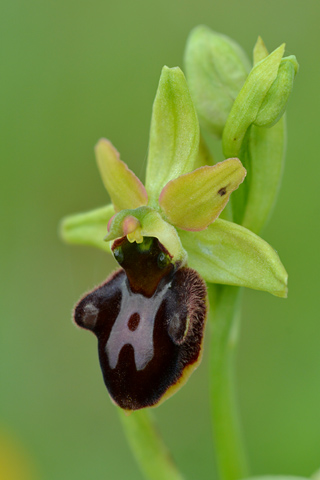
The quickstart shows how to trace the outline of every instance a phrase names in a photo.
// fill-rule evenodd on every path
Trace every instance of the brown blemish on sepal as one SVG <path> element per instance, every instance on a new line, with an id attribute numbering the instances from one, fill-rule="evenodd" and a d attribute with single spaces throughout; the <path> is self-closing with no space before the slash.
<path id="1" fill-rule="evenodd" d="M 223 196 L 227 193 L 227 192 L 226 188 L 228 187 L 223 187 L 219 189 L 217 193 L 222 197 Z"/>

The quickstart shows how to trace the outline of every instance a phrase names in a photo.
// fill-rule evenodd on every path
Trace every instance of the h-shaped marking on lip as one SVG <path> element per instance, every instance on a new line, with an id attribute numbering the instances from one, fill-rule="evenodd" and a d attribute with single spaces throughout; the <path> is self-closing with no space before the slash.
<path id="1" fill-rule="evenodd" d="M 118 362 L 120 352 L 123 346 L 127 344 L 133 345 L 134 353 L 134 358 L 137 371 L 143 370 L 152 359 L 154 355 L 153 334 L 155 318 L 162 301 L 171 283 L 170 281 L 160 292 L 156 292 L 150 299 L 140 294 L 135 294 L 130 291 L 124 281 L 121 288 L 122 292 L 120 311 L 112 328 L 105 349 L 108 356 L 110 368 L 115 369 Z M 137 313 L 141 318 L 137 327 L 134 331 L 130 330 L 128 326 L 128 321 L 133 313 Z"/>

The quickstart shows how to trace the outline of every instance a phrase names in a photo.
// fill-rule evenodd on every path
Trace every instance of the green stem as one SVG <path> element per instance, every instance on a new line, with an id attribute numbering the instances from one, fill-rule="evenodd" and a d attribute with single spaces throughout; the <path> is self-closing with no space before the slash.
<path id="1" fill-rule="evenodd" d="M 210 368 L 211 394 L 211 404 L 213 427 L 213 431 L 218 468 L 221 480 L 237 480 L 247 476 L 247 469 L 242 439 L 241 437 L 234 392 L 234 371 L 233 356 L 236 344 L 239 319 L 239 313 L 240 287 L 209 285 L 208 288 L 210 304 L 211 348 Z"/>
<path id="2" fill-rule="evenodd" d="M 178 471 L 171 457 L 170 453 L 165 445 L 156 428 L 151 412 L 147 410 L 139 411 L 134 412 L 128 416 L 120 409 L 118 410 L 128 442 L 137 461 L 144 475 L 147 480 L 183 480 L 182 476 Z"/>

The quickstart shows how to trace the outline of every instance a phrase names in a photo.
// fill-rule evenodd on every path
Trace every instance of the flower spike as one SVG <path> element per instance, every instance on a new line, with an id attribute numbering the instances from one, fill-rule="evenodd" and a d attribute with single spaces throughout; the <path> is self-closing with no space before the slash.
<path id="1" fill-rule="evenodd" d="M 293 59 L 282 59 L 283 46 L 264 59 L 265 48 L 260 41 L 255 49 L 255 58 L 260 59 L 241 88 L 246 72 L 241 52 L 231 41 L 218 35 L 212 36 L 202 28 L 198 33 L 220 65 L 223 78 L 229 77 L 228 68 L 224 68 L 224 51 L 230 52 L 231 63 L 237 66 L 236 75 L 224 98 L 223 118 L 213 129 L 220 135 L 223 129 L 224 152 L 242 159 L 230 158 L 213 166 L 203 141 L 199 144 L 199 123 L 184 75 L 179 68 L 163 68 L 153 107 L 146 178 L 146 188 L 120 158 L 118 152 L 108 140 L 100 139 L 95 150 L 101 177 L 113 203 L 99 210 L 65 218 L 60 231 L 65 241 L 96 246 L 113 255 L 120 268 L 103 283 L 81 299 L 74 309 L 74 320 L 77 325 L 94 333 L 98 340 L 99 358 L 104 380 L 113 402 L 125 410 L 129 411 L 158 405 L 182 386 L 201 360 L 204 330 L 207 313 L 207 292 L 205 282 L 241 286 L 267 291 L 283 298 L 287 293 L 287 274 L 276 252 L 265 241 L 243 226 L 217 218 L 225 207 L 231 194 L 245 180 L 247 164 L 250 181 L 238 190 L 238 198 L 243 197 L 242 203 L 233 197 L 229 217 L 252 229 L 265 220 L 272 202 L 280 169 L 269 168 L 269 156 L 281 158 L 283 148 L 278 139 L 282 122 L 268 131 L 268 145 L 272 150 L 272 155 L 263 142 L 265 129 L 260 125 L 270 125 L 282 112 L 288 95 L 279 102 L 278 86 L 283 91 L 292 84 L 295 64 Z M 258 206 L 244 210 L 244 201 L 248 199 Z M 229 93 L 235 93 L 242 89 L 231 107 Z M 262 191 L 266 200 L 263 204 L 256 201 Z M 211 111 L 206 108 L 201 114 L 207 118 Z M 255 89 L 256 81 L 262 84 L 260 91 Z M 272 174 L 266 182 L 266 174 L 270 169 Z M 243 147 L 248 147 L 244 156 Z M 218 101 L 215 110 L 220 108 Z"/>

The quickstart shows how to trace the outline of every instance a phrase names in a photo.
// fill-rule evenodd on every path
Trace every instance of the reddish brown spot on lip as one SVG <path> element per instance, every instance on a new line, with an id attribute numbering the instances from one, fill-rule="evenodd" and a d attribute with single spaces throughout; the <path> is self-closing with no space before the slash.
<path id="1" fill-rule="evenodd" d="M 226 193 L 226 187 L 223 187 L 219 189 L 218 193 L 220 196 L 224 196 Z"/>
<path id="2" fill-rule="evenodd" d="M 137 313 L 135 313 L 131 315 L 128 322 L 128 327 L 130 331 L 134 331 L 138 328 L 140 321 L 140 315 Z"/>

